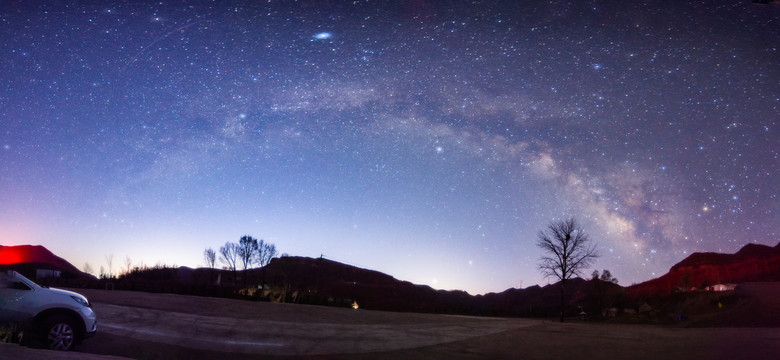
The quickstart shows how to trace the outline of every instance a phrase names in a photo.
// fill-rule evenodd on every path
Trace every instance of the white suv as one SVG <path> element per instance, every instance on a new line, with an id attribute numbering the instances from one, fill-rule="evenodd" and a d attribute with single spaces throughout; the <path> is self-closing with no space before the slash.
<path id="1" fill-rule="evenodd" d="M 37 331 L 50 349 L 61 350 L 70 350 L 74 343 L 95 334 L 97 329 L 97 319 L 88 300 L 82 295 L 65 290 L 42 287 L 14 271 L 0 272 L 0 326 L 7 325 L 19 326 L 23 330 L 29 329 Z"/>

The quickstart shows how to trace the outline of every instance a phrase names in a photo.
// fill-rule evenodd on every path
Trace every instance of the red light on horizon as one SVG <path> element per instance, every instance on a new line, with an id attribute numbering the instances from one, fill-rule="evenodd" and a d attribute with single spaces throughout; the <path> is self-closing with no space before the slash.
<path id="1" fill-rule="evenodd" d="M 20 249 L 11 247 L 4 247 L 0 249 L 0 265 L 10 265 L 19 263 L 24 262 L 25 257 L 23 253 Z"/>

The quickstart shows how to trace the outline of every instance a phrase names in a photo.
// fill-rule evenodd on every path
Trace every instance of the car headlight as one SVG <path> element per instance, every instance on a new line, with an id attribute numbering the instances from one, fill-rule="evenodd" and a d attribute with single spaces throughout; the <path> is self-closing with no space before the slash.
<path id="1" fill-rule="evenodd" d="M 89 307 L 91 306 L 88 301 L 85 298 L 76 296 L 71 296 L 72 299 L 84 306 Z"/>

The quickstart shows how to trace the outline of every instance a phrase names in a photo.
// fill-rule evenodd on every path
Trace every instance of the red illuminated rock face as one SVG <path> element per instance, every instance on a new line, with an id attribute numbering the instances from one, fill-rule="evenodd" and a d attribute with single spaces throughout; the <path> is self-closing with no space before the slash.
<path id="1" fill-rule="evenodd" d="M 685 291 L 693 289 L 698 289 L 717 284 L 750 282 L 755 281 L 780 281 L 780 243 L 774 247 L 764 245 L 748 244 L 734 254 L 706 253 L 695 253 L 673 266 L 668 273 L 658 278 L 639 284 L 628 287 L 627 292 L 632 298 L 639 298 L 666 295 L 674 291 Z"/>
<path id="2" fill-rule="evenodd" d="M 43 246 L 25 245 L 20 245 L 16 246 L 0 246 L 0 265 L 4 266 L 8 266 L 24 264 L 34 264 L 42 268 L 58 270 L 75 274 L 81 274 L 81 271 L 67 261 L 55 255 Z"/>

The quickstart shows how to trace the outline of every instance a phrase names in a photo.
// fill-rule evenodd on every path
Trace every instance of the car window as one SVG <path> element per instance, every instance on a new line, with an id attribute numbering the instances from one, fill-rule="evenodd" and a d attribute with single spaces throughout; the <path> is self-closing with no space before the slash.
<path id="1" fill-rule="evenodd" d="M 0 289 L 4 289 L 27 290 L 32 290 L 28 285 L 12 276 L 11 276 L 6 273 L 0 273 Z"/>
<path id="2" fill-rule="evenodd" d="M 10 285 L 9 287 L 13 289 L 20 290 L 31 290 L 31 289 L 28 285 L 23 282 L 19 281 L 13 281 Z"/>

